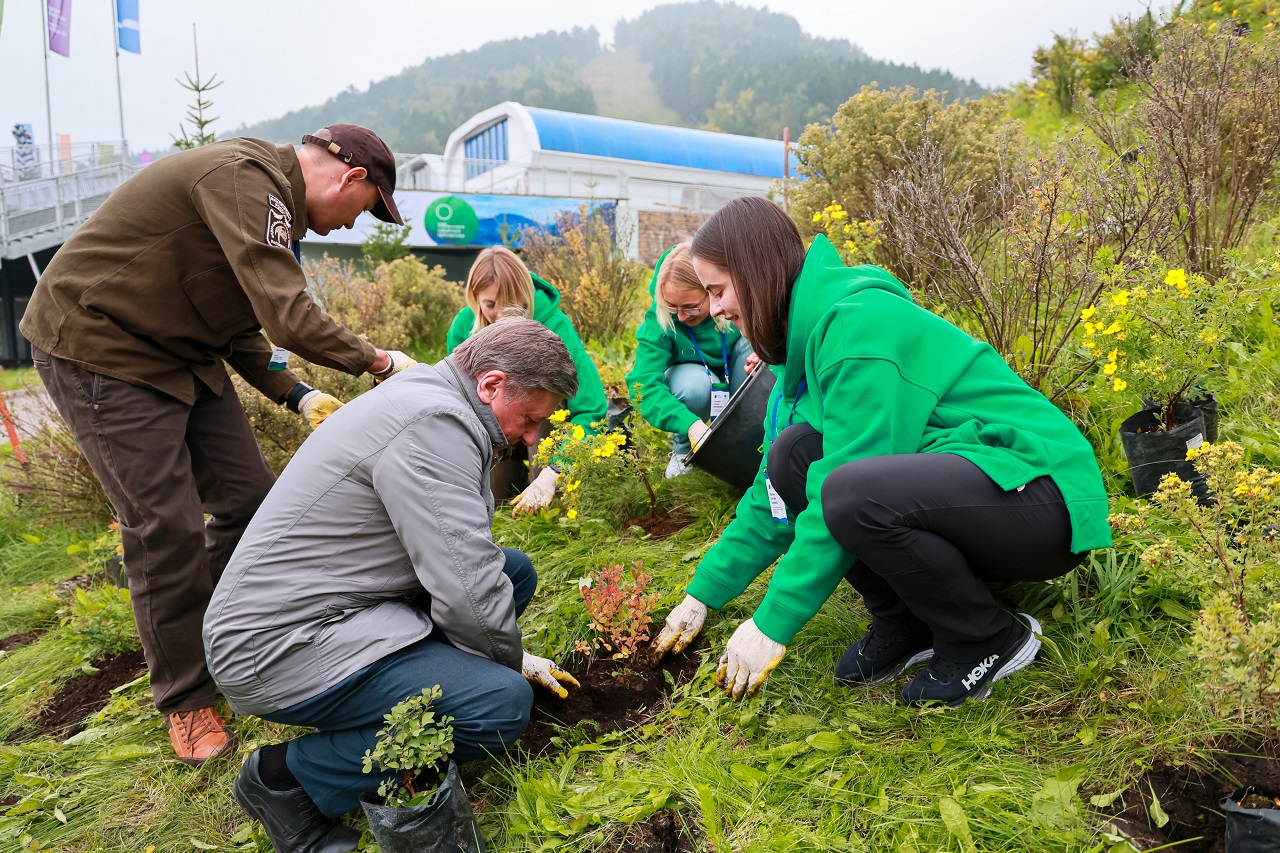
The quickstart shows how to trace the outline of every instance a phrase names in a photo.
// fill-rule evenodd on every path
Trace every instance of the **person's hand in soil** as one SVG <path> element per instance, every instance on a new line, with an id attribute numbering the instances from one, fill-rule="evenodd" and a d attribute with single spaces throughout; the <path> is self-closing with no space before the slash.
<path id="1" fill-rule="evenodd" d="M 661 631 L 651 647 L 649 655 L 650 661 L 655 664 L 669 653 L 679 654 L 694 640 L 703 626 L 707 612 L 707 606 L 689 594 L 685 599 L 670 612 Z"/>
<path id="2" fill-rule="evenodd" d="M 548 505 L 554 496 L 556 484 L 560 475 L 553 469 L 547 466 L 539 474 L 512 503 L 514 513 L 518 513 L 523 511 L 534 512 Z"/>
<path id="3" fill-rule="evenodd" d="M 725 689 L 736 701 L 745 694 L 752 697 L 785 656 L 786 646 L 773 640 L 762 633 L 751 618 L 740 625 L 729 641 L 720 660 L 716 676 L 717 685 Z"/>
<path id="4" fill-rule="evenodd" d="M 562 670 L 554 661 L 525 652 L 523 657 L 522 670 L 524 677 L 532 683 L 540 684 L 561 699 L 567 698 L 568 693 L 564 685 L 570 685 L 574 687 L 580 687 L 579 682 L 570 674 Z"/>
<path id="5" fill-rule="evenodd" d="M 324 420 L 344 404 L 337 398 L 318 390 L 313 389 L 305 394 L 298 402 L 298 410 L 308 421 L 313 430 L 317 429 Z"/>
<path id="6" fill-rule="evenodd" d="M 694 451 L 698 451 L 710 432 L 710 427 L 700 419 L 695 421 L 690 426 L 687 431 L 687 435 Z"/>

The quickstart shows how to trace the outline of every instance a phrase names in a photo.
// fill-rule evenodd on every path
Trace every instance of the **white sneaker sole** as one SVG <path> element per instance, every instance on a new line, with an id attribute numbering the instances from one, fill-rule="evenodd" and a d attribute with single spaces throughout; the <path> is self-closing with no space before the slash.
<path id="1" fill-rule="evenodd" d="M 918 664 L 931 660 L 934 655 L 934 650 L 930 648 L 921 651 L 914 655 L 892 671 L 878 678 L 871 680 L 871 683 L 884 683 L 894 680 L 908 669 Z"/>
<path id="2" fill-rule="evenodd" d="M 1017 615 L 1025 621 L 1030 631 L 1028 641 L 1012 654 L 1009 658 L 984 686 L 952 707 L 957 707 L 965 701 L 974 701 L 983 700 L 991 696 L 993 683 L 1027 666 L 1035 659 L 1042 644 L 1038 636 L 1042 633 L 1041 625 L 1035 618 L 1024 612 Z"/>

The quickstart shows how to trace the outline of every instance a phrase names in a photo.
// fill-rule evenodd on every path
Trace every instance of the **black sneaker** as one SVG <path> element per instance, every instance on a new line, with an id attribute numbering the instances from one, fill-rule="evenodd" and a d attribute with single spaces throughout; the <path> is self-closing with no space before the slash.
<path id="1" fill-rule="evenodd" d="M 361 837 L 360 833 L 323 815 L 302 787 L 282 792 L 270 790 L 262 780 L 260 773 L 260 750 L 255 750 L 247 759 L 233 783 L 233 793 L 236 800 L 251 817 L 261 822 L 277 853 L 348 853 L 357 849 Z"/>
<path id="2" fill-rule="evenodd" d="M 1041 644 L 1037 636 L 1042 630 L 1038 620 L 1023 612 L 1015 617 L 1013 627 L 1004 645 L 993 654 L 975 663 L 958 663 L 935 656 L 927 669 L 915 676 L 903 689 L 902 697 L 909 705 L 937 701 L 957 708 L 970 699 L 978 700 L 987 698 L 992 692 L 992 683 L 1030 664 L 1035 657 Z"/>
<path id="3" fill-rule="evenodd" d="M 929 659 L 934 655 L 931 637 L 920 637 L 904 639 L 891 639 L 878 634 L 874 629 L 851 645 L 843 655 L 836 667 L 836 680 L 846 686 L 859 686 L 870 683 L 878 683 L 891 680 L 911 666 Z"/>

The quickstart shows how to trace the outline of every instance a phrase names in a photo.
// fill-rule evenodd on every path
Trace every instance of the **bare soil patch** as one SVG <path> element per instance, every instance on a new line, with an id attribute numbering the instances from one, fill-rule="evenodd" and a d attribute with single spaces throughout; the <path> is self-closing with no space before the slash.
<path id="1" fill-rule="evenodd" d="M 96 665 L 99 672 L 77 676 L 64 684 L 34 722 L 13 735 L 15 741 L 29 740 L 45 736 L 64 739 L 84 730 L 86 719 L 106 705 L 110 697 L 110 691 L 139 677 L 147 669 L 142 651 L 134 651 L 108 659 Z"/>
<path id="2" fill-rule="evenodd" d="M 662 539 L 673 535 L 691 524 L 694 520 L 692 516 L 682 510 L 670 514 L 658 513 L 650 513 L 627 521 L 625 527 L 638 526 L 653 539 Z"/>
<path id="3" fill-rule="evenodd" d="M 643 821 L 638 821 L 629 828 L 618 849 L 639 853 L 696 853 L 697 848 L 677 816 L 670 811 L 659 811 Z"/>
<path id="4" fill-rule="evenodd" d="M 42 629 L 19 633 L 0 639 L 0 651 L 8 651 L 33 644 L 45 631 Z"/>

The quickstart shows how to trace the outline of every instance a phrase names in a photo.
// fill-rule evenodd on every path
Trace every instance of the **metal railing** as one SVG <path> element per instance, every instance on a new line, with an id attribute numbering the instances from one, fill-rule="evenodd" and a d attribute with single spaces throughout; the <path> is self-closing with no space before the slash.
<path id="1" fill-rule="evenodd" d="M 34 145 L 26 148 L 16 146 L 0 147 L 0 185 L 51 178 L 120 164 L 137 165 L 137 158 L 129 152 L 127 142 L 109 140 L 61 145 Z"/>
<path id="2" fill-rule="evenodd" d="M 80 224 L 104 202 L 111 192 L 136 171 L 135 167 L 119 162 L 115 164 L 84 168 L 66 175 L 0 184 L 0 250 L 6 250 L 18 242 L 49 234 L 62 238 Z M 8 251 L 0 251 L 0 255 L 7 255 Z"/>

